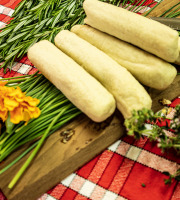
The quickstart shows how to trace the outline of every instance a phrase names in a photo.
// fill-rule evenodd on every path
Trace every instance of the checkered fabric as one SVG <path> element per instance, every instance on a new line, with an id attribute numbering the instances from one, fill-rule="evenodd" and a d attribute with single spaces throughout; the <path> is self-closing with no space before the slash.
<path id="1" fill-rule="evenodd" d="M 175 180 L 174 179 L 171 185 L 165 185 L 163 180 L 168 177 L 161 172 L 168 171 L 173 174 L 180 166 L 180 158 L 176 155 L 175 151 L 171 150 L 167 153 L 162 153 L 158 147 L 156 142 L 151 142 L 145 137 L 138 141 L 129 136 L 123 136 L 123 137 L 105 150 L 78 170 L 70 175 L 60 183 L 48 191 L 37 200 L 86 200 L 90 199 L 95 200 L 171 200 L 180 200 L 180 183 Z M 24 58 L 14 64 L 10 73 L 9 69 L 5 75 L 2 68 L 0 71 L 0 77 L 11 77 L 26 74 L 34 74 L 37 70 L 31 63 L 25 55 Z M 21 0 L 0 0 L 0 28 L 6 25 L 10 19 L 15 7 Z M 180 97 L 177 97 L 169 107 L 169 112 L 168 117 L 173 117 L 174 109 L 175 105 L 180 104 Z M 150 5 L 153 6 L 160 0 L 152 1 L 154 0 L 147 0 L 146 4 L 153 2 L 155 3 Z M 5 200 L 5 198 L 0 191 L 0 200 Z M 141 10 L 139 14 L 145 11 Z M 150 128 L 149 124 L 146 128 Z"/>
<path id="2" fill-rule="evenodd" d="M 70 175 L 59 184 L 45 194 L 37 200 L 52 200 L 56 199 L 67 200 L 86 200 L 90 199 L 95 200 L 127 200 L 125 199 L 134 200 L 180 200 L 180 183 L 174 180 L 171 185 L 165 185 L 163 180 L 168 178 L 161 172 L 168 171 L 173 174 L 180 166 L 180 159 L 174 150 L 164 153 L 158 148 L 156 142 L 152 142 L 146 137 L 137 141 L 133 137 L 125 136 L 119 140 L 105 150 L 104 152 L 97 156 L 74 173 Z M 174 107 L 180 103 L 180 97 L 177 97 L 169 107 L 168 118 L 172 118 L 174 113 Z M 148 129 L 152 125 L 147 125 Z M 158 124 L 162 126 L 164 124 Z"/>

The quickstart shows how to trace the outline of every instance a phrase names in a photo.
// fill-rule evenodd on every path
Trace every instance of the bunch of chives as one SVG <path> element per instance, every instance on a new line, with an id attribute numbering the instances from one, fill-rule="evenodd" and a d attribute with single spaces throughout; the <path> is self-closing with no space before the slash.
<path id="1" fill-rule="evenodd" d="M 38 144 L 42 137 L 44 136 L 44 140 L 51 134 L 81 113 L 62 93 L 41 74 L 38 74 L 25 77 L 18 77 L 8 81 L 7 86 L 12 87 L 19 86 L 23 92 L 26 92 L 26 95 L 35 98 L 39 98 L 40 102 L 38 106 L 41 110 L 41 114 L 38 118 L 30 120 L 26 126 L 23 121 L 13 127 L 11 133 L 6 133 L 6 127 L 2 128 L 2 132 L 0 136 L 0 162 L 6 158 L 14 151 L 19 147 L 25 144 L 30 143 L 30 147 L 25 151 L 26 153 L 23 152 L 23 157 L 27 153 Z M 1 170 L 0 174 L 9 168 L 13 164 L 9 164 L 11 165 Z M 20 159 L 18 158 L 14 161 L 14 163 Z M 3 80 L 8 80 L 6 79 L 0 79 Z M 19 156 L 22 158 L 22 155 Z"/>

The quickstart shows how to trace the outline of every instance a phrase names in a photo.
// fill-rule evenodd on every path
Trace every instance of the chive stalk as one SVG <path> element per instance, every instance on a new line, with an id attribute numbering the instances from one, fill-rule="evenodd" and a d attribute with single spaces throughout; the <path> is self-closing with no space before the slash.
<path id="1" fill-rule="evenodd" d="M 150 11 L 151 12 L 164 0 L 161 0 L 153 7 L 144 15 L 146 17 L 149 13 L 150 15 Z"/>
<path id="2" fill-rule="evenodd" d="M 180 4 L 180 2 L 178 2 L 178 3 L 174 5 L 161 14 L 159 17 L 163 17 L 165 15 L 178 5 Z"/>
<path id="3" fill-rule="evenodd" d="M 68 106 L 60 112 L 52 121 L 45 132 L 35 148 L 29 157 L 21 168 L 12 180 L 8 186 L 8 188 L 12 189 L 13 187 L 25 171 L 32 161 L 36 155 L 43 144 L 46 138 L 46 137 L 50 131 L 53 126 L 56 122 L 62 115 L 69 106 Z"/>

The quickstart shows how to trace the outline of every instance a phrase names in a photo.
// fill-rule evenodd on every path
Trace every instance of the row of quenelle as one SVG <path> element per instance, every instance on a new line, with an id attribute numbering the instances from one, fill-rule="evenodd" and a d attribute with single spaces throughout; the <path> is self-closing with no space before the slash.
<path id="1" fill-rule="evenodd" d="M 178 45 L 178 33 L 172 29 L 146 18 L 109 4 L 101 2 L 97 0 L 85 0 L 84 7 L 87 17 L 84 21 L 89 25 L 75 25 L 71 31 L 65 30 L 61 31 L 55 38 L 55 45 L 45 40 L 37 43 L 28 50 L 28 57 L 33 64 L 59 89 L 63 92 L 66 97 L 77 107 L 89 117 L 96 122 L 100 122 L 111 116 L 117 106 L 125 118 L 131 117 L 132 111 L 144 108 L 151 108 L 152 100 L 147 92 L 141 84 L 158 89 L 164 89 L 171 84 L 177 73 L 175 68 L 167 62 L 175 62 L 179 56 Z M 157 37 L 156 29 L 164 30 L 166 44 L 160 45 L 162 37 Z M 151 27 L 151 34 L 146 34 L 146 29 L 144 25 L 149 26 L 145 23 L 151 23 L 155 30 Z M 143 45 L 151 45 L 145 51 L 141 49 Z M 168 61 L 162 59 L 163 56 L 168 57 Z M 133 17 L 139 22 L 134 24 Z M 137 48 L 131 44 L 133 41 Z M 142 46 L 138 47 L 139 42 Z M 175 49 L 175 42 L 177 47 Z M 118 32 L 120 36 L 117 36 Z"/>

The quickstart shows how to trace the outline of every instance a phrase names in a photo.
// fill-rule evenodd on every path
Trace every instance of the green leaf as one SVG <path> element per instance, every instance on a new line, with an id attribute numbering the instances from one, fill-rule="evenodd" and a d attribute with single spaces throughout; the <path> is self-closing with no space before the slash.
<path id="1" fill-rule="evenodd" d="M 3 28 L 1 33 L 0 31 L 0 37 L 3 37 L 12 31 L 12 28 L 6 28 L 6 26 L 4 30 Z"/>
<path id="2" fill-rule="evenodd" d="M 16 43 L 15 41 L 13 45 L 12 43 L 10 50 L 9 48 L 9 53 L 11 53 L 14 49 L 15 51 L 16 46 L 18 45 L 19 41 L 17 39 Z"/>
<path id="3" fill-rule="evenodd" d="M 75 5 L 76 1 L 71 1 L 73 2 L 69 5 L 68 10 L 69 11 L 71 11 L 71 8 L 72 10 Z"/>
<path id="4" fill-rule="evenodd" d="M 26 2 L 26 0 L 22 1 L 15 7 L 15 10 L 13 14 L 12 15 L 13 18 L 17 13 L 21 12 L 20 11 L 24 6 Z"/>
<path id="5" fill-rule="evenodd" d="M 48 26 L 52 23 L 53 19 L 54 18 L 51 18 L 47 21 L 46 26 Z"/>
<path id="6" fill-rule="evenodd" d="M 0 49 L 2 49 L 7 46 L 7 43 L 3 43 L 5 44 L 0 45 Z M 1 53 L 2 53 L 2 52 L 1 51 Z"/>
<path id="7" fill-rule="evenodd" d="M 6 128 L 6 132 L 10 134 L 11 134 L 15 125 L 15 124 L 10 121 L 10 114 L 9 112 L 7 120 L 5 122 Z"/>
<path id="8" fill-rule="evenodd" d="M 142 187 L 146 187 L 145 183 L 142 183 L 141 185 Z"/>
<path id="9" fill-rule="evenodd" d="M 26 6 L 28 10 L 30 9 L 33 4 L 33 0 L 26 2 Z"/>
<path id="10" fill-rule="evenodd" d="M 24 27 L 23 27 L 24 25 L 27 26 L 33 22 L 33 24 L 32 25 L 34 25 L 34 20 L 35 20 L 35 17 L 31 16 L 31 18 L 28 20 L 28 19 L 25 19 L 18 24 L 14 29 L 13 32 L 15 32 L 18 31 L 20 28 L 23 29 L 23 31 L 22 32 L 24 32 Z M 23 27 L 23 28 L 22 28 Z"/>
<path id="11" fill-rule="evenodd" d="M 14 51 L 5 57 L 5 60 L 9 60 L 10 59 L 14 56 L 18 54 L 17 53 L 21 50 L 19 49 L 18 49 Z"/>
<path id="12" fill-rule="evenodd" d="M 170 185 L 172 181 L 172 179 L 170 178 L 168 179 L 164 179 L 164 183 L 167 185 Z"/>
<path id="13" fill-rule="evenodd" d="M 18 39 L 21 38 L 27 34 L 29 32 L 25 32 L 21 33 L 12 38 L 13 39 L 7 40 L 7 43 L 9 43 L 13 42 Z"/>
<path id="14" fill-rule="evenodd" d="M 50 26 L 53 28 L 61 17 L 62 13 L 62 11 L 60 11 L 58 15 L 57 15 L 53 21 L 52 25 Z"/>
<path id="15" fill-rule="evenodd" d="M 1 57 L 5 57 L 12 53 L 12 46 L 15 41 L 21 42 L 22 41 L 26 42 L 26 44 L 30 46 L 29 40 L 33 40 L 32 41 L 38 37 L 38 41 L 44 39 L 50 39 L 53 43 L 54 38 L 58 31 L 65 29 L 70 29 L 73 25 L 78 24 L 82 24 L 85 17 L 86 16 L 82 6 L 84 1 L 85 0 L 47 0 L 49 1 L 43 0 L 23 0 L 18 6 L 13 14 L 14 19 L 12 20 L 0 34 L 0 37 L 5 38 L 5 40 L 1 40 L 1 44 L 0 49 L 7 48 L 0 53 Z M 101 0 L 101 1 L 113 4 L 118 6 L 119 4 L 123 2 L 123 4 L 127 3 L 127 0 L 120 1 L 118 0 Z M 21 49 L 17 53 L 21 52 L 20 57 L 25 53 L 29 46 L 25 46 L 21 46 Z M 131 4 L 136 2 L 134 0 L 130 0 Z M 20 45 L 17 45 L 17 48 L 20 48 Z M 54 32 L 53 28 L 57 28 Z"/>
<path id="16" fill-rule="evenodd" d="M 167 176 L 170 176 L 170 173 L 168 171 L 164 171 L 163 174 Z"/>
<path id="17" fill-rule="evenodd" d="M 31 12 L 34 11 L 38 10 L 43 4 L 42 2 L 40 3 L 36 6 L 35 6 L 30 10 Z"/>
<path id="18" fill-rule="evenodd" d="M 43 20 L 35 26 L 35 29 L 39 28 L 39 27 L 44 25 L 49 19 L 49 18 Z"/>

